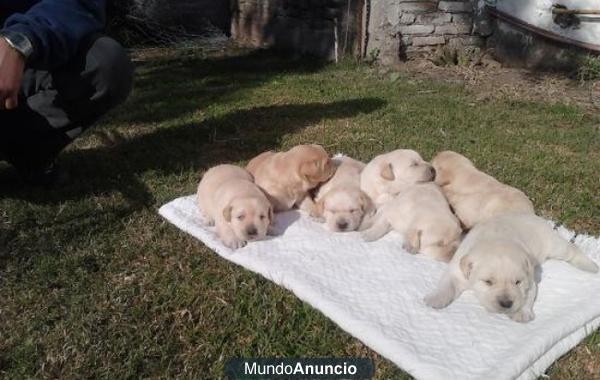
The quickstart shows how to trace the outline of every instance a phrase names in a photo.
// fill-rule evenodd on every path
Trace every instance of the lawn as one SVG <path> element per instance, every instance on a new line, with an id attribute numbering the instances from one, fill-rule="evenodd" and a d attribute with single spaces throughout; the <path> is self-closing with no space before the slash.
<path id="1" fill-rule="evenodd" d="M 417 149 L 427 160 L 440 150 L 451 149 L 464 153 L 486 172 L 529 193 L 541 214 L 582 232 L 600 235 L 600 116 L 567 105 L 524 101 L 517 97 L 481 100 L 459 85 L 416 79 L 404 74 L 381 73 L 378 69 L 350 62 L 334 65 L 280 59 L 263 52 L 247 52 L 212 58 L 190 49 L 139 58 L 135 88 L 130 100 L 62 155 L 61 163 L 72 175 L 69 183 L 53 189 L 28 188 L 4 180 L 0 185 L 0 378 L 127 378 L 150 377 L 221 378 L 224 361 L 233 356 L 368 356 L 375 359 L 378 379 L 410 377 L 334 325 L 331 321 L 287 291 L 254 274 L 221 259 L 197 241 L 163 221 L 157 214 L 158 207 L 176 197 L 194 192 L 203 171 L 216 164 L 226 162 L 242 164 L 265 149 L 285 149 L 300 143 L 317 142 L 329 150 L 368 160 L 376 154 L 401 147 Z M 596 332 L 548 371 L 552 379 L 590 379 L 600 374 L 600 332 Z M 0 175 L 7 172 L 0 163 Z"/>

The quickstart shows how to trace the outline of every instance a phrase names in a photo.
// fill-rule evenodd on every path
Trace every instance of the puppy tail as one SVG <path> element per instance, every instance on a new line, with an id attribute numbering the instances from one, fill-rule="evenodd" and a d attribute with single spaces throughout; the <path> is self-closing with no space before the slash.
<path id="1" fill-rule="evenodd" d="M 566 259 L 570 264 L 579 269 L 585 271 L 593 273 L 598 273 L 599 269 L 598 265 L 590 258 L 582 252 L 574 245 L 569 243 L 569 258 Z"/>
<path id="2" fill-rule="evenodd" d="M 376 210 L 372 210 L 366 211 L 361 223 L 358 229 L 358 231 L 363 231 L 368 229 L 374 225 L 377 220 L 381 217 L 381 211 L 374 209 Z"/>

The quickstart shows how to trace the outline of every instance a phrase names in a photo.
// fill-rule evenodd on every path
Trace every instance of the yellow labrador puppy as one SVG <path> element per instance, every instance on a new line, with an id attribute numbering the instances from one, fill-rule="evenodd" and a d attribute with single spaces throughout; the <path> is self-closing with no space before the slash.
<path id="1" fill-rule="evenodd" d="M 445 151 L 438 154 L 431 162 L 436 171 L 435 183 L 440 186 L 454 211 L 465 228 L 469 229 L 477 224 L 494 216 L 506 213 L 527 213 L 534 214 L 534 208 L 532 203 L 522 191 L 502 183 L 489 175 L 478 170 L 469 159 L 453 151 Z"/>
<path id="2" fill-rule="evenodd" d="M 361 174 L 361 189 L 373 200 L 376 205 L 380 205 L 388 201 L 408 187 L 418 183 L 432 181 L 435 176 L 435 172 L 431 165 L 422 159 L 422 158 L 415 150 L 410 150 L 400 149 L 384 154 L 375 157 L 369 162 Z"/>
<path id="3" fill-rule="evenodd" d="M 426 304 L 434 308 L 444 308 L 454 301 L 462 292 L 468 289 L 473 290 L 483 306 L 490 312 L 506 314 L 516 322 L 527 322 L 533 320 L 535 316 L 532 308 L 537 292 L 537 286 L 534 276 L 535 267 L 550 259 L 564 260 L 579 269 L 590 272 L 598 272 L 598 265 L 584 254 L 574 245 L 558 236 L 549 224 L 542 218 L 527 214 L 509 214 L 497 216 L 475 226 L 467 235 L 459 247 L 446 272 L 441 278 L 437 290 L 425 298 Z"/>
<path id="4" fill-rule="evenodd" d="M 367 241 L 373 241 L 382 237 L 392 229 L 400 233 L 404 239 L 404 248 L 411 253 L 422 253 L 440 261 L 449 262 L 459 244 L 462 232 L 459 221 L 452 212 L 444 196 L 438 186 L 433 183 L 411 185 L 393 199 L 380 206 L 375 216 L 370 222 L 370 227 L 362 232 L 363 239 Z"/>
<path id="5" fill-rule="evenodd" d="M 219 165 L 208 170 L 204 175 L 198 186 L 197 201 L 200 211 L 207 224 L 216 226 L 217 234 L 223 244 L 230 248 L 235 249 L 245 246 L 248 241 L 263 239 L 267 234 L 273 218 L 273 208 L 265 195 L 254 183 L 251 174 L 244 169 L 233 165 Z"/>
<path id="6" fill-rule="evenodd" d="M 325 222 L 328 229 L 335 232 L 340 232 L 355 231 L 361 224 L 364 217 L 374 211 L 374 205 L 370 198 L 360 188 L 360 179 L 361 173 L 365 166 L 364 163 L 345 156 L 336 157 L 332 160 L 337 169 L 331 179 L 320 187 L 315 199 L 316 203 L 315 211 L 311 214 L 318 219 Z"/>
<path id="7" fill-rule="evenodd" d="M 321 183 L 326 181 L 334 174 L 335 168 L 325 150 L 320 145 L 299 145 L 285 152 L 265 152 L 252 159 L 247 166 L 248 171 L 254 176 L 255 182 L 267 195 L 273 205 L 276 212 L 288 210 L 296 206 L 311 212 L 314 208 L 314 203 L 309 195 L 309 191 L 315 188 Z"/>

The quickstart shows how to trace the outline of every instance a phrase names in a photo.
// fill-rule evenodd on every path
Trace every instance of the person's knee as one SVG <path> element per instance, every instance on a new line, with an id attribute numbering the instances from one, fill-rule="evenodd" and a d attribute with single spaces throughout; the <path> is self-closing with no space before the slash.
<path id="1" fill-rule="evenodd" d="M 93 65 L 94 78 L 93 82 L 96 92 L 94 96 L 95 100 L 106 104 L 111 108 L 125 101 L 131 91 L 133 79 L 133 66 L 124 48 L 117 42 L 111 38 L 103 36 L 94 41 L 88 52 L 88 63 Z"/>

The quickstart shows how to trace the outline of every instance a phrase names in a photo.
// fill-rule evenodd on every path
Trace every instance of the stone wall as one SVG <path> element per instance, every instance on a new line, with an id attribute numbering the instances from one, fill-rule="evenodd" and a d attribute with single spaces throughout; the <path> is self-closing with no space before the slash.
<path id="1" fill-rule="evenodd" d="M 366 50 L 367 55 L 378 59 L 384 64 L 392 64 L 398 61 L 427 54 L 439 47 L 447 44 L 465 46 L 481 46 L 485 40 L 476 34 L 473 18 L 477 0 L 445 1 L 419 0 L 387 0 L 379 1 L 373 0 L 370 4 L 368 35 Z"/>
<path id="2" fill-rule="evenodd" d="M 482 0 L 232 0 L 232 37 L 243 44 L 258 47 L 274 47 L 300 54 L 309 54 L 333 60 L 342 55 L 353 55 L 378 60 L 384 64 L 390 64 L 417 56 L 427 54 L 442 45 L 471 46 L 482 46 L 484 41 L 474 19 L 478 16 Z"/>
<path id="3" fill-rule="evenodd" d="M 335 61 L 339 56 L 348 54 L 355 55 L 359 54 L 362 46 L 361 32 L 362 24 L 362 13 L 364 0 L 232 0 L 232 13 L 231 32 L 234 39 L 242 44 L 255 47 L 270 47 L 298 54 L 315 56 Z"/>

